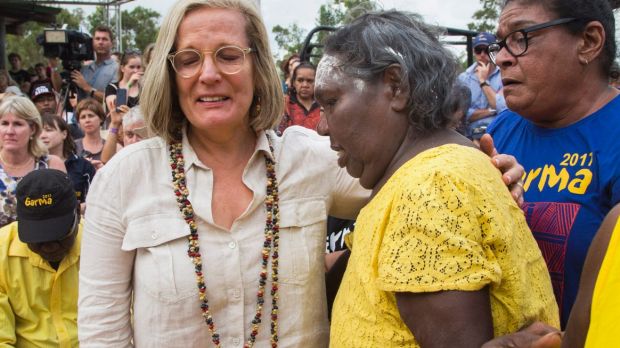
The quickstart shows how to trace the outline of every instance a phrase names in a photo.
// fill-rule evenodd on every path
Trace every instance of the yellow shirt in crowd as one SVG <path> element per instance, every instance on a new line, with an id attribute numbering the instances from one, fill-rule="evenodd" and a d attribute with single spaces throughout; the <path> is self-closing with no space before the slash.
<path id="1" fill-rule="evenodd" d="M 464 291 L 477 291 L 488 285 L 495 336 L 516 331 L 525 325 L 539 320 L 559 328 L 558 310 L 545 262 L 527 225 L 523 213 L 513 200 L 502 181 L 499 173 L 484 154 L 476 149 L 455 145 L 445 145 L 421 153 L 398 169 L 378 193 L 359 214 L 352 240 L 352 253 L 334 305 L 330 341 L 331 347 L 419 347 L 412 333 L 401 319 L 396 303 L 395 292 L 434 292 L 451 290 Z"/>
<path id="2" fill-rule="evenodd" d="M 18 237 L 18 223 L 15 222 L 0 229 L 0 347 L 19 347 L 23 348 L 36 347 L 78 347 L 77 322 L 78 278 L 81 234 L 81 224 L 74 246 L 61 262 L 56 272 L 49 263 L 30 250 L 26 244 L 21 242 Z"/>
<path id="3" fill-rule="evenodd" d="M 620 274 L 620 218 L 616 224 L 596 281 L 592 301 L 589 328 L 585 348 L 602 347 L 614 347 L 618 345 L 617 325 L 620 319 Z"/>

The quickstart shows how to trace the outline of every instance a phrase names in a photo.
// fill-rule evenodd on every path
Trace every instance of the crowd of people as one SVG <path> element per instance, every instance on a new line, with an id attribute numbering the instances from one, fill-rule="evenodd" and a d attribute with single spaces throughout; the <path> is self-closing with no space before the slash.
<path id="1" fill-rule="evenodd" d="M 441 32 L 413 13 L 391 10 L 364 13 L 326 38 L 321 59 L 314 64 L 294 55 L 283 61 L 279 77 L 269 46 L 266 28 L 254 3 L 247 0 L 179 0 L 164 19 L 156 42 L 141 52 L 131 49 L 113 58 L 113 31 L 100 25 L 93 32 L 95 59 L 70 74 L 76 89 L 61 97 L 57 58 L 36 68 L 36 77 L 23 70 L 20 55 L 10 54 L 11 71 L 0 74 L 0 325 L 0 346 L 83 347 L 255 347 L 605 347 L 614 345 L 613 325 L 620 318 L 615 292 L 620 286 L 616 250 L 620 242 L 620 125 L 618 89 L 610 82 L 616 51 L 613 11 L 606 0 L 506 0 L 502 6 L 496 34 L 483 32 L 472 38 L 475 63 L 459 73 L 458 62 L 440 40 Z"/>

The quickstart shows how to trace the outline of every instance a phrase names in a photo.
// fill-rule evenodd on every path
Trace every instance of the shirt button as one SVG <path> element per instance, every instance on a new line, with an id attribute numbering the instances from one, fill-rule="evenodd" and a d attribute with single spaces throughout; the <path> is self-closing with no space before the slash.
<path id="1" fill-rule="evenodd" d="M 152 239 L 154 240 L 158 238 L 158 234 L 157 233 L 153 233 L 151 236 Z"/>
<path id="2" fill-rule="evenodd" d="M 232 341 L 233 345 L 237 346 L 238 345 L 240 344 L 240 339 L 237 337 L 233 338 Z"/>
<path id="3" fill-rule="evenodd" d="M 228 245 L 230 249 L 235 249 L 237 244 L 236 243 L 235 241 L 231 241 Z"/>

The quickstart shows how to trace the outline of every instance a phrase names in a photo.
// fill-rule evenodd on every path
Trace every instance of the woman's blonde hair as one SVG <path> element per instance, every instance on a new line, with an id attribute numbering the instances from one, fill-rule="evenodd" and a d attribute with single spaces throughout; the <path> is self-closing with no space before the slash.
<path id="1" fill-rule="evenodd" d="M 254 53 L 250 54 L 254 68 L 254 96 L 251 107 L 248 111 L 250 116 L 250 126 L 256 131 L 270 129 L 277 125 L 284 109 L 283 96 L 280 82 L 270 50 L 267 32 L 254 3 L 249 0 L 183 0 L 176 4 L 164 19 L 157 38 L 152 58 L 146 69 L 143 88 L 140 98 L 140 102 L 144 117 L 150 131 L 154 134 L 163 138 L 168 142 L 178 138 L 178 132 L 182 126 L 185 119 L 179 105 L 174 71 L 168 62 L 167 56 L 175 50 L 175 42 L 179 26 L 186 15 L 191 11 L 201 8 L 208 8 L 229 9 L 238 11 L 246 18 L 246 36 Z"/>
<path id="2" fill-rule="evenodd" d="M 21 119 L 25 120 L 34 131 L 28 142 L 28 151 L 33 157 L 38 158 L 48 154 L 48 150 L 39 137 L 42 131 L 42 125 L 41 116 L 38 110 L 32 101 L 26 97 L 20 96 L 9 96 L 4 98 L 0 104 L 0 118 L 9 113 L 13 114 Z"/>

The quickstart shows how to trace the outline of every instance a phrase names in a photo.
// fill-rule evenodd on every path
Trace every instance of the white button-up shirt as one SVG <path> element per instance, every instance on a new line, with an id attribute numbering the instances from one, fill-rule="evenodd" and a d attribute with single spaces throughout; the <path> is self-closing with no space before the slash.
<path id="1" fill-rule="evenodd" d="M 83 238 L 80 280 L 78 327 L 81 347 L 124 347 L 134 345 L 138 347 L 212 347 L 211 338 L 201 313 L 193 264 L 187 254 L 189 229 L 181 215 L 173 191 L 168 147 L 159 137 L 132 145 L 119 153 L 97 173 L 88 195 L 85 231 Z M 327 214 L 353 219 L 370 194 L 336 164 L 336 154 L 329 147 L 329 140 L 301 127 L 290 127 L 281 138 L 269 131 L 273 143 L 280 199 L 279 294 L 278 334 L 280 347 L 326 347 L 329 339 L 324 276 L 324 256 Z M 244 170 L 243 181 L 253 192 L 253 199 L 245 212 L 235 220 L 229 232 L 215 224 L 212 217 L 213 171 L 200 162 L 184 135 L 183 149 L 189 198 L 195 210 L 209 305 L 223 347 L 241 347 L 248 338 L 255 312 L 265 224 L 266 170 L 264 155 L 271 156 L 265 133 L 259 132 L 254 153 Z M 271 300 L 269 275 L 262 321 L 256 343 L 257 348 L 269 346 Z M 129 321 L 133 295 L 133 324 Z"/>

